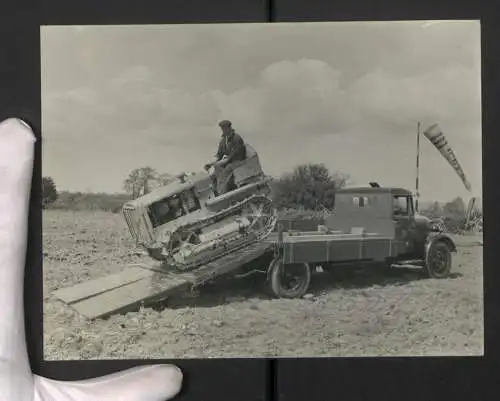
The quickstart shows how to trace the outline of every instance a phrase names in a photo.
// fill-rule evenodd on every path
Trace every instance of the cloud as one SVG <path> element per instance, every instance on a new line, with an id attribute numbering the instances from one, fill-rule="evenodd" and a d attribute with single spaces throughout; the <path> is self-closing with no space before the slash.
<path id="1" fill-rule="evenodd" d="M 222 112 L 243 127 L 257 134 L 270 132 L 274 135 L 320 135 L 351 131 L 369 130 L 397 134 L 401 128 L 413 127 L 418 119 L 428 124 L 438 121 L 454 126 L 479 124 L 481 119 L 479 78 L 473 71 L 458 64 L 454 64 L 435 70 L 411 77 L 395 76 L 386 70 L 380 69 L 367 73 L 344 88 L 339 85 L 343 74 L 323 61 L 302 59 L 295 61 L 283 61 L 269 65 L 261 73 L 256 84 L 228 94 L 218 93 L 217 100 Z"/>
<path id="2" fill-rule="evenodd" d="M 220 133 L 216 123 L 221 119 L 230 119 L 241 134 L 258 149 L 266 166 L 274 174 L 297 163 L 320 159 L 363 179 L 374 174 L 398 177 L 391 180 L 404 184 L 413 173 L 414 135 L 418 119 L 426 126 L 439 121 L 466 170 L 473 171 L 475 162 L 462 159 L 469 149 L 480 149 L 481 107 L 479 25 L 459 23 L 420 24 L 397 24 L 373 23 L 240 25 L 86 28 L 65 38 L 61 31 L 45 42 L 42 108 L 45 140 L 72 143 L 94 155 L 89 149 L 98 145 L 105 148 L 101 154 L 115 150 L 123 154 L 122 169 L 132 169 L 134 163 L 153 161 L 164 171 L 199 167 L 214 151 Z M 374 173 L 361 167 L 370 154 L 376 154 L 388 161 Z M 431 174 L 436 166 L 442 165 L 438 155 L 428 151 L 426 158 Z M 392 163 L 405 159 L 409 162 L 395 174 Z M 92 145 L 81 146 L 85 141 Z"/>
<path id="3" fill-rule="evenodd" d="M 338 132 L 344 128 L 349 116 L 348 109 L 343 99 L 345 95 L 339 86 L 341 73 L 330 66 L 322 60 L 304 59 L 297 60 L 285 60 L 271 64 L 263 69 L 254 84 L 228 94 L 219 93 L 217 99 L 221 110 L 224 115 L 228 116 L 240 125 L 259 135 L 287 136 L 299 134 L 315 135 Z M 341 114 L 343 118 L 336 118 Z"/>
<path id="4" fill-rule="evenodd" d="M 475 71 L 456 63 L 411 77 L 399 76 L 380 68 L 363 75 L 349 85 L 341 87 L 342 73 L 322 60 L 314 59 L 281 60 L 264 67 L 254 81 L 233 91 L 190 91 L 179 87 L 167 88 L 158 87 L 156 76 L 147 66 L 133 66 L 101 88 L 82 88 L 46 98 L 46 108 L 51 129 L 71 128 L 78 135 L 86 131 L 85 136 L 113 135 L 119 137 L 149 132 L 150 139 L 164 142 L 170 137 L 170 144 L 179 143 L 173 137 L 206 135 L 209 129 L 215 130 L 218 119 L 226 118 L 231 120 L 242 130 L 256 136 L 291 137 L 298 135 L 326 135 L 352 131 L 373 131 L 397 134 L 405 127 L 413 127 L 418 119 L 430 124 L 437 121 L 446 124 L 471 126 L 480 122 L 480 86 Z M 61 134 L 68 135 L 65 129 Z"/>
<path id="5" fill-rule="evenodd" d="M 380 69 L 369 73 L 357 80 L 350 88 L 351 103 L 357 107 L 360 115 L 365 117 L 369 121 L 373 121 L 381 126 L 404 126 L 419 120 L 424 121 L 427 125 L 438 121 L 448 125 L 458 126 L 462 124 L 479 124 L 481 118 L 479 77 L 472 70 L 456 63 L 424 74 L 408 77 L 395 77 Z"/>

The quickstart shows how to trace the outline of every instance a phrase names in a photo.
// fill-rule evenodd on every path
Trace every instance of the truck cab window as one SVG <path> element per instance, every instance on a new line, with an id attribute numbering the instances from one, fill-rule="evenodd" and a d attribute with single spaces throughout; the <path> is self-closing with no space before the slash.
<path id="1" fill-rule="evenodd" d="M 356 197 L 358 196 L 352 198 L 353 205 L 360 208 L 367 207 L 369 203 L 369 197 L 365 196 Z"/>
<path id="2" fill-rule="evenodd" d="M 407 196 L 394 196 L 393 211 L 394 215 L 397 216 L 408 216 L 409 214 L 409 204 L 410 204 L 409 200 Z"/>

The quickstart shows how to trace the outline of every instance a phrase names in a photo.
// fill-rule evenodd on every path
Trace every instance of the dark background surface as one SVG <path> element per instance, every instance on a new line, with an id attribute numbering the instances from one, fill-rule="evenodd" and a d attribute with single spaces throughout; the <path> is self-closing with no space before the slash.
<path id="1" fill-rule="evenodd" d="M 56 0 L 41 2 L 30 0 L 8 0 L 2 2 L 0 17 L 0 118 L 17 117 L 25 119 L 35 130 L 37 137 L 41 139 L 40 82 L 40 25 L 180 23 L 205 22 L 259 22 L 345 20 L 482 19 L 483 57 L 483 126 L 484 181 L 488 181 L 499 169 L 496 165 L 500 128 L 498 123 L 500 48 L 495 30 L 500 18 L 500 5 L 498 1 L 460 2 L 438 0 L 417 2 L 344 0 L 335 2 L 314 0 L 221 0 L 214 1 L 190 0 L 102 0 L 70 1 Z M 495 214 L 499 190 L 496 186 L 484 185 L 483 206 L 486 212 L 484 265 L 485 299 L 485 340 L 486 356 L 482 358 L 456 358 L 366 359 L 362 358 L 253 360 L 182 360 L 174 361 L 185 373 L 184 389 L 177 399 L 190 400 L 244 401 L 249 400 L 370 400 L 379 398 L 385 400 L 500 400 L 500 354 L 498 350 L 499 326 L 498 309 L 500 293 L 496 285 L 500 280 L 494 258 L 495 224 L 499 220 Z M 42 346 L 42 280 L 41 185 L 41 140 L 36 145 L 34 177 L 30 213 L 25 289 L 27 339 L 32 366 L 35 373 L 59 379 L 78 379 L 98 376 L 149 362 L 145 361 L 94 361 L 44 362 Z"/>

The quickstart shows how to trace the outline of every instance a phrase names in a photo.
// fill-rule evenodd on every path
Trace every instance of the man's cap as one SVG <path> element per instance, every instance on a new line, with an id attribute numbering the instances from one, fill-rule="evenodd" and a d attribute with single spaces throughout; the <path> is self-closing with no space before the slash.
<path id="1" fill-rule="evenodd" d="M 228 120 L 223 120 L 219 122 L 219 126 L 222 127 L 229 127 L 233 124 Z"/>

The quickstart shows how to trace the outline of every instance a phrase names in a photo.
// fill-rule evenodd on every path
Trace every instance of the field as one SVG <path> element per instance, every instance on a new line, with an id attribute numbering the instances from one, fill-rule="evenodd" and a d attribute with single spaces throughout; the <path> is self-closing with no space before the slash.
<path id="1" fill-rule="evenodd" d="M 144 310 L 93 322 L 87 322 L 68 307 L 51 297 L 52 290 L 120 271 L 128 264 L 144 258 L 135 248 L 119 215 L 105 212 L 79 212 L 48 210 L 44 212 L 44 336 L 45 358 L 50 360 L 73 359 L 149 358 L 287 356 L 483 355 L 482 248 L 474 237 L 455 237 L 460 249 L 454 260 L 453 276 L 444 280 L 426 279 L 417 271 L 399 269 L 394 271 L 358 270 L 343 270 L 315 275 L 310 293 L 302 299 L 288 300 L 268 299 L 254 279 L 237 280 L 205 288 L 198 296 L 180 299 L 163 311 Z"/>

